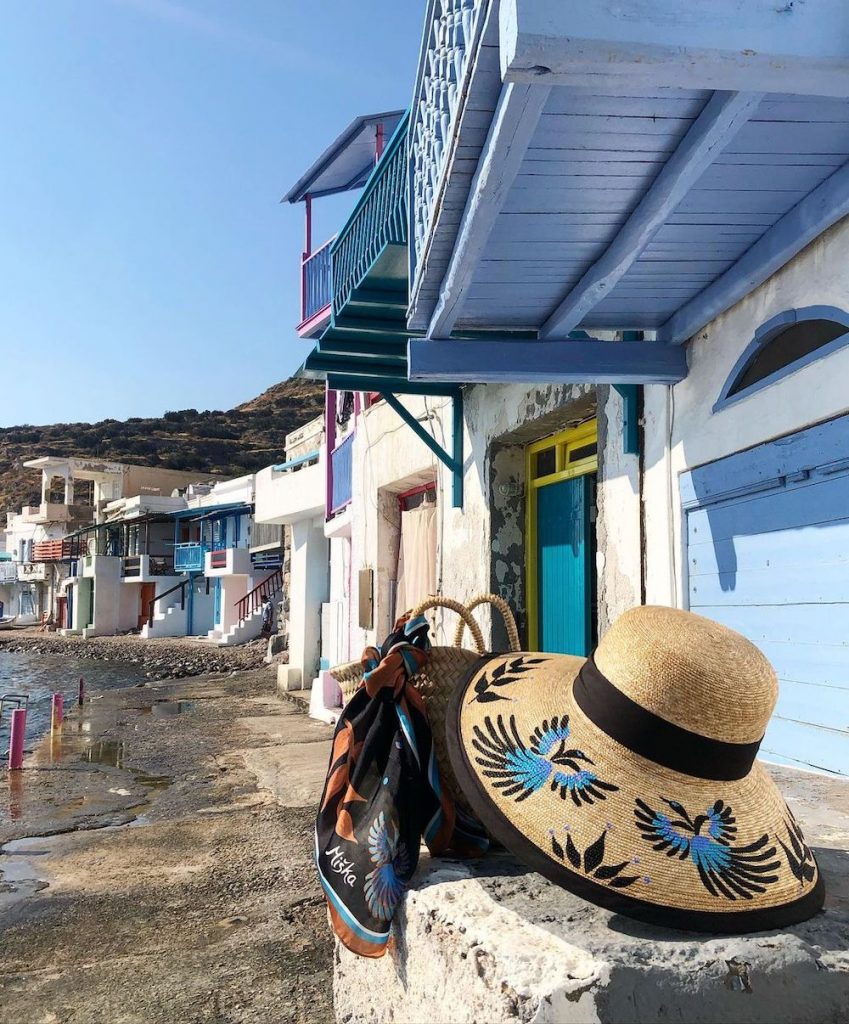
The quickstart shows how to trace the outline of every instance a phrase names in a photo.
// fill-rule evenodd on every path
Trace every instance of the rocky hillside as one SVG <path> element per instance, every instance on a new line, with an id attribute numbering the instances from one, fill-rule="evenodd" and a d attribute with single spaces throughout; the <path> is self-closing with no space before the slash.
<path id="1" fill-rule="evenodd" d="M 167 412 L 161 417 L 131 418 L 124 421 L 109 419 L 92 424 L 80 423 L 0 428 L 0 511 L 15 510 L 26 504 L 37 504 L 40 499 L 40 475 L 22 468 L 22 461 L 43 455 L 88 457 L 183 470 L 197 470 L 199 474 L 215 472 L 230 477 L 257 470 L 283 458 L 285 435 L 318 415 L 323 409 L 323 384 L 300 380 L 287 380 L 267 390 L 260 396 L 229 411 L 187 409 Z"/>

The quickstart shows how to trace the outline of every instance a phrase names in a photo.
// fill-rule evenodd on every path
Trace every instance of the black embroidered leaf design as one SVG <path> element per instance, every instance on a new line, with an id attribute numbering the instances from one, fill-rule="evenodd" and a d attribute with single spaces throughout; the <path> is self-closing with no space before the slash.
<path id="1" fill-rule="evenodd" d="M 599 867 L 594 876 L 595 877 L 602 880 L 608 880 L 617 876 L 629 863 L 629 861 L 625 861 L 618 864 Z"/>
<path id="2" fill-rule="evenodd" d="M 581 856 L 572 839 L 571 835 L 567 836 L 566 854 L 570 862 L 574 868 L 579 869 L 581 864 Z"/>
<path id="3" fill-rule="evenodd" d="M 474 689 L 477 696 L 472 698 L 470 703 L 476 700 L 480 702 L 491 702 L 495 700 L 509 700 L 510 698 L 491 694 L 491 688 L 505 686 L 515 682 L 524 674 L 530 671 L 534 666 L 545 662 L 546 658 L 530 658 L 521 655 L 509 661 L 504 661 L 491 671 L 491 675 L 485 672 L 475 684 Z"/>
<path id="4" fill-rule="evenodd" d="M 503 700 L 510 700 L 508 698 L 493 692 L 484 692 L 476 698 L 478 702 L 482 703 L 493 702 Z"/>
<path id="5" fill-rule="evenodd" d="M 816 870 L 813 855 L 808 846 L 804 843 L 804 838 L 798 825 L 788 807 L 788 819 L 784 822 L 790 847 L 776 834 L 776 839 L 783 850 L 792 874 L 802 885 L 813 880 Z"/>
<path id="6" fill-rule="evenodd" d="M 618 888 L 623 888 L 629 886 L 638 880 L 639 876 L 626 876 L 624 877 L 615 878 L 608 883 L 613 887 Z"/>
<path id="7" fill-rule="evenodd" d="M 605 850 L 605 831 L 587 848 L 582 857 L 571 836 L 567 835 L 565 851 L 552 833 L 552 853 L 562 861 L 567 860 L 576 871 L 580 870 L 583 859 L 583 872 L 615 888 L 625 888 L 638 881 L 640 876 L 623 876 L 619 873 L 632 862 L 626 860 L 617 864 L 604 866 L 603 862 Z"/>
<path id="8" fill-rule="evenodd" d="M 584 854 L 584 869 L 586 873 L 591 873 L 603 862 L 605 849 L 605 837 L 606 833 L 602 832 L 598 839 L 588 847 Z"/>

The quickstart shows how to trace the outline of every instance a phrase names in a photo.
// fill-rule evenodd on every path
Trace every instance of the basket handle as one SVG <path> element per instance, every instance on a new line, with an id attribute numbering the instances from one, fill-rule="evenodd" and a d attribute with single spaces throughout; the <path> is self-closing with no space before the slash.
<path id="1" fill-rule="evenodd" d="M 478 594 L 465 606 L 470 613 L 481 604 L 488 603 L 494 606 L 501 614 L 504 620 L 511 652 L 519 652 L 521 648 L 518 630 L 513 612 L 506 601 L 496 594 Z M 466 621 L 462 618 L 457 627 L 454 639 L 455 646 L 460 647 L 462 643 Z"/>
<path id="2" fill-rule="evenodd" d="M 485 652 L 485 645 L 480 628 L 467 607 L 461 603 L 449 598 L 437 595 L 433 595 L 421 602 L 410 614 L 412 618 L 421 615 L 426 611 L 433 608 L 442 607 L 453 611 L 460 616 L 459 633 L 462 642 L 463 628 L 467 624 L 471 632 L 478 654 L 482 656 Z M 456 646 L 462 646 L 459 641 Z"/>

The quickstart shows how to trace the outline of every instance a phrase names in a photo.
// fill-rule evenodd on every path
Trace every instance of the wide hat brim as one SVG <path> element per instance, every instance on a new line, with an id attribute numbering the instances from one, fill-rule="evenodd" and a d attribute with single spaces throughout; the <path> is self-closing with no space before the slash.
<path id="1" fill-rule="evenodd" d="M 756 761 L 742 778 L 720 781 L 676 772 L 621 745 L 590 720 L 574 697 L 574 682 L 586 661 L 566 655 L 508 654 L 479 661 L 465 682 L 455 689 L 446 719 L 446 739 L 452 766 L 464 794 L 487 830 L 525 864 L 589 902 L 642 921 L 674 928 L 730 934 L 781 928 L 806 920 L 823 907 L 824 888 L 817 864 L 782 796 L 764 766 Z"/>

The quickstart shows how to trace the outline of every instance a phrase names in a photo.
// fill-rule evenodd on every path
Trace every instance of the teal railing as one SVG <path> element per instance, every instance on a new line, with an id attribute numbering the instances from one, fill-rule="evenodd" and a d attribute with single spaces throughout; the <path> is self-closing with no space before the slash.
<path id="1" fill-rule="evenodd" d="M 331 248 L 333 291 L 333 314 L 338 314 L 349 300 L 354 290 L 361 285 L 376 260 L 387 246 L 393 244 L 406 244 L 408 235 L 407 193 L 408 175 L 407 158 L 408 114 L 398 125 L 380 160 L 367 181 L 364 190 L 351 215 Z"/>
<path id="2" fill-rule="evenodd" d="M 204 560 L 207 550 L 206 546 L 198 543 L 181 543 L 174 546 L 174 568 L 176 572 L 183 572 L 202 571 L 204 567 Z"/>

